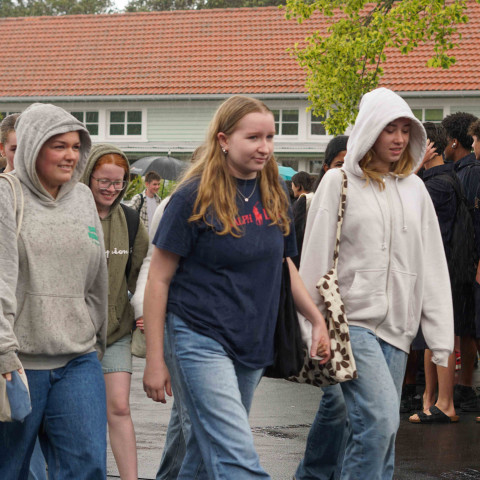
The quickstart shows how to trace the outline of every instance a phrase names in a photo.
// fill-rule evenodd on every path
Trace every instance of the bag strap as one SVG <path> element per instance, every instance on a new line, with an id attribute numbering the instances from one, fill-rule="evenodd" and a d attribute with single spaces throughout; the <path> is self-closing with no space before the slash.
<path id="1" fill-rule="evenodd" d="M 125 215 L 127 226 L 129 241 L 129 254 L 128 258 L 125 272 L 127 279 L 130 273 L 132 261 L 133 246 L 138 231 L 140 219 L 139 215 L 137 211 L 121 203 L 120 203 Z"/>
<path id="2" fill-rule="evenodd" d="M 0 178 L 3 178 L 7 180 L 12 188 L 14 204 L 14 209 L 16 213 L 17 229 L 16 234 L 17 239 L 19 236 L 23 219 L 24 207 L 24 197 L 23 192 L 20 181 L 15 176 L 8 173 L 1 173 Z M 21 201 L 17 202 L 16 184 L 19 188 L 20 195 L 19 196 L 20 200 Z"/>
<path id="3" fill-rule="evenodd" d="M 348 187 L 347 177 L 345 172 L 342 168 L 341 170 L 343 178 L 342 181 L 342 185 L 339 204 L 337 225 L 336 242 L 333 257 L 334 263 L 333 267 L 336 268 L 338 263 L 339 250 L 341 231 L 344 215 L 346 203 L 347 185 Z"/>

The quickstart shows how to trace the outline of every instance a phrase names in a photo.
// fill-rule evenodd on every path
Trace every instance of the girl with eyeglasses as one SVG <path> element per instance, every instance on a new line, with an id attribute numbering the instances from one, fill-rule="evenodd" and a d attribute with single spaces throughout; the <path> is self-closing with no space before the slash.
<path id="1" fill-rule="evenodd" d="M 128 292 L 134 292 L 140 267 L 148 249 L 148 234 L 142 222 L 138 221 L 138 228 L 133 245 L 133 249 L 129 254 L 129 232 L 126 215 L 139 215 L 134 210 L 120 204 L 125 192 L 129 177 L 129 162 L 124 153 L 115 146 L 107 144 L 98 144 L 92 148 L 82 181 L 89 186 L 92 192 L 103 229 L 108 272 L 108 314 L 107 347 L 102 363 L 102 368 L 105 380 L 107 403 L 107 415 L 110 443 L 121 478 L 126 480 L 138 478 L 135 432 L 130 413 L 129 398 L 132 369 L 131 342 L 131 332 L 134 321 L 134 313 L 129 301 Z"/>

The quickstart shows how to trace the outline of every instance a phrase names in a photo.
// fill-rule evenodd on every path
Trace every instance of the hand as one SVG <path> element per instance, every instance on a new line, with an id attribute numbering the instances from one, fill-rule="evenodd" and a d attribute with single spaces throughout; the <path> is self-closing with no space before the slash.
<path id="1" fill-rule="evenodd" d="M 12 379 L 12 373 L 10 372 L 2 374 L 2 375 L 6 380 L 7 381 L 11 381 Z M 17 369 L 18 373 L 21 374 L 23 373 L 23 369 Z"/>
<path id="2" fill-rule="evenodd" d="M 325 321 L 322 316 L 321 320 L 312 324 L 312 344 L 310 354 L 311 358 L 317 356 L 323 358 L 319 363 L 323 365 L 331 358 L 330 341 Z"/>
<path id="3" fill-rule="evenodd" d="M 480 261 L 477 267 L 476 277 L 476 281 L 479 285 L 480 283 Z"/>
<path id="4" fill-rule="evenodd" d="M 144 316 L 140 317 L 136 320 L 136 326 L 138 329 L 139 327 L 141 331 L 144 332 L 144 321 L 143 317 Z"/>
<path id="5" fill-rule="evenodd" d="M 157 362 L 147 361 L 144 372 L 143 381 L 144 390 L 149 398 L 156 402 L 166 403 L 165 392 L 170 396 L 172 396 L 171 381 L 167 366 L 163 360 Z"/>
<path id="6" fill-rule="evenodd" d="M 423 166 L 438 155 L 434 143 L 429 140 L 427 140 L 427 145 L 424 157 L 421 163 L 420 168 Z"/>

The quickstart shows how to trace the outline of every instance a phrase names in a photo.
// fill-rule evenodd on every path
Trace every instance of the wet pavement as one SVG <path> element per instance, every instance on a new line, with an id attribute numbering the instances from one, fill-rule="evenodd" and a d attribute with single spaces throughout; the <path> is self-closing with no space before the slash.
<path id="1" fill-rule="evenodd" d="M 314 417 L 321 397 L 321 390 L 314 387 L 264 378 L 256 391 L 250 418 L 255 443 L 262 465 L 274 480 L 291 480 L 299 461 L 302 457 L 310 424 Z M 397 439 L 395 480 L 432 480 L 436 479 L 451 480 L 480 480 L 480 424 L 475 423 L 475 418 L 479 413 L 464 413 L 459 410 L 460 420 L 459 424 L 435 425 L 418 425 L 408 423 L 408 414 L 402 414 L 400 427 Z M 153 403 L 143 392 L 142 381 L 144 360 L 134 358 L 134 372 L 132 380 L 131 407 L 137 435 L 139 466 L 139 479 L 154 479 L 163 447 L 172 401 L 165 405 Z M 111 450 L 108 450 L 108 479 L 119 478 Z M 480 387 L 480 370 L 475 373 L 475 384 Z"/>

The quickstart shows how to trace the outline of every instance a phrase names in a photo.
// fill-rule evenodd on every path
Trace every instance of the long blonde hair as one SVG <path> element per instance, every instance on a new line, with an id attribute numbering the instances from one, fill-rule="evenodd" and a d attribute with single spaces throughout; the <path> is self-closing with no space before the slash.
<path id="1" fill-rule="evenodd" d="M 371 181 L 377 182 L 381 191 L 386 187 L 383 180 L 383 174 L 371 168 L 370 166 L 375 154 L 371 148 L 360 161 L 359 165 L 363 172 L 364 177 L 366 181 L 366 186 Z M 408 145 L 399 160 L 393 163 L 390 172 L 391 173 L 398 176 L 407 176 L 413 171 L 414 160 L 411 154 Z"/>
<path id="2" fill-rule="evenodd" d="M 198 191 L 189 222 L 202 221 L 209 226 L 213 227 L 213 217 L 222 224 L 222 230 L 215 232 L 220 235 L 230 234 L 236 237 L 240 237 L 244 231 L 236 224 L 235 219 L 238 215 L 236 181 L 230 172 L 217 136 L 221 132 L 228 136 L 234 132 L 239 121 L 246 115 L 250 113 L 271 113 L 267 106 L 258 99 L 242 96 L 232 96 L 218 108 L 209 126 L 205 142 L 201 151 L 193 164 L 185 173 L 177 189 L 190 182 L 199 179 Z M 278 225 L 284 235 L 288 235 L 290 231 L 290 220 L 288 214 L 288 208 L 289 202 L 286 194 L 280 183 L 278 168 L 273 154 L 263 168 L 257 175 L 263 206 L 271 220 L 271 225 Z"/>

